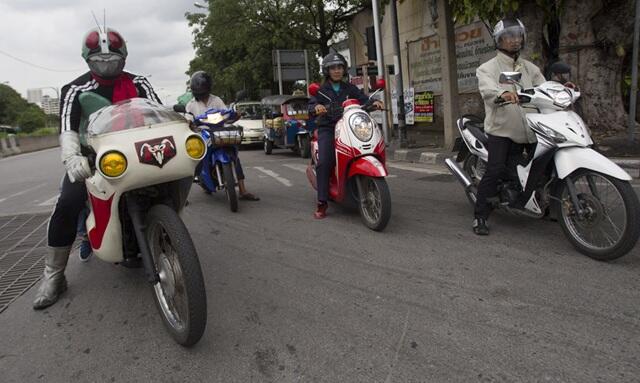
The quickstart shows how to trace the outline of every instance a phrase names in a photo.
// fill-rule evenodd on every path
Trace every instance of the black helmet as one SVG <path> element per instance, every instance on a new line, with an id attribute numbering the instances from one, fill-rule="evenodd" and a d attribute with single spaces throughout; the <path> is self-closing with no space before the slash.
<path id="1" fill-rule="evenodd" d="M 340 54 L 335 52 L 329 54 L 323 58 L 322 65 L 322 72 L 325 77 L 329 77 L 329 68 L 334 65 L 343 65 L 346 74 L 347 66 L 347 62 L 345 58 Z"/>
<path id="2" fill-rule="evenodd" d="M 212 80 L 210 75 L 204 71 L 196 71 L 192 76 L 190 80 L 190 88 L 193 95 L 197 98 L 201 98 L 206 96 L 211 93 L 212 85 Z"/>
<path id="3" fill-rule="evenodd" d="M 511 53 L 517 53 L 525 47 L 526 41 L 526 30 L 524 25 L 518 18 L 506 18 L 499 21 L 495 26 L 493 32 L 493 36 L 496 48 Z M 501 40 L 505 37 L 521 37 L 521 44 L 516 50 L 508 49 L 505 47 L 501 47 Z"/>

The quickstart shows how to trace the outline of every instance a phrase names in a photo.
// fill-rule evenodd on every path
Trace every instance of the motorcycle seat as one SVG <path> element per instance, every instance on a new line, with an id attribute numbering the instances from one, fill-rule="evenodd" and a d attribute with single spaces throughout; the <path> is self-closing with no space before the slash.
<path id="1" fill-rule="evenodd" d="M 479 128 L 476 124 L 466 123 L 468 124 L 465 124 L 467 130 L 477 139 L 484 145 L 486 146 L 488 142 L 488 137 L 484 131 L 483 126 L 481 123 Z"/>

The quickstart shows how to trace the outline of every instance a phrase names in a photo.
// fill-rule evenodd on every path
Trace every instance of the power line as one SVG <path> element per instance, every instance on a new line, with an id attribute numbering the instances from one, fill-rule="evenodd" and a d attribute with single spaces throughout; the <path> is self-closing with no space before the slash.
<path id="1" fill-rule="evenodd" d="M 0 50 L 0 54 L 4 55 L 22 63 L 38 68 L 44 70 L 54 72 L 76 72 L 84 70 L 84 68 L 76 69 L 64 70 L 54 69 L 35 64 L 20 58 L 14 56 L 4 51 Z"/>

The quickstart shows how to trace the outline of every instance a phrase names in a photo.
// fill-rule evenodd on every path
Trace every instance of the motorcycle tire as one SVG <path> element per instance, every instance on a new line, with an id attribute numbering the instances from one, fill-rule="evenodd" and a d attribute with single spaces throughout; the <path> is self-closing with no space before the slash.
<path id="1" fill-rule="evenodd" d="M 307 136 L 299 136 L 298 140 L 300 157 L 305 158 L 305 159 L 310 157 L 311 148 L 310 146 L 309 137 Z"/>
<path id="2" fill-rule="evenodd" d="M 169 332 L 176 342 L 186 347 L 196 344 L 202 336 L 206 327 L 207 315 L 207 301 L 203 275 L 197 253 L 191 237 L 183 222 L 175 211 L 166 205 L 159 204 L 151 207 L 146 217 L 146 237 L 156 269 L 159 275 L 160 281 L 152 286 L 155 303 Z M 179 303 L 175 300 L 180 295 Z"/>
<path id="3" fill-rule="evenodd" d="M 238 212 L 238 198 L 235 186 L 236 184 L 231 162 L 230 163 L 222 164 L 223 182 L 225 189 L 231 212 Z"/>
<path id="4" fill-rule="evenodd" d="M 574 221 L 571 211 L 573 205 L 569 200 L 567 187 L 565 182 L 559 182 L 556 187 L 554 203 L 556 216 L 566 236 L 575 248 L 581 253 L 599 261 L 611 261 L 621 257 L 633 249 L 640 235 L 640 203 L 630 183 L 604 174 L 585 169 L 581 169 L 568 176 L 574 181 L 589 175 L 606 179 L 602 183 L 607 182 L 614 187 L 623 202 L 626 224 L 619 240 L 610 248 L 598 249 L 588 244 L 585 239 L 580 237 L 576 227 L 582 225 L 587 225 L 596 220 L 597 216 L 585 218 L 581 221 Z M 613 222 L 608 215 L 608 207 L 600 208 L 597 204 L 601 199 L 597 196 L 591 196 L 586 193 L 577 193 L 581 202 L 587 205 L 596 205 L 596 208 L 591 210 L 598 212 L 604 211 L 612 224 Z M 604 232 L 604 228 L 599 228 Z"/>
<path id="5" fill-rule="evenodd" d="M 463 165 L 463 169 L 466 174 L 470 179 L 472 181 L 472 185 L 466 190 L 465 189 L 465 194 L 471 205 L 475 206 L 477 198 L 477 188 L 480 181 L 481 177 L 476 169 L 478 161 L 482 161 L 475 155 L 471 154 L 465 157 Z M 480 178 L 474 176 L 479 174 Z M 484 168 L 481 173 L 484 174 Z"/>
<path id="6" fill-rule="evenodd" d="M 270 155 L 272 154 L 273 146 L 273 142 L 267 139 L 265 139 L 264 144 L 264 151 L 266 155 Z"/>
<path id="7" fill-rule="evenodd" d="M 359 176 L 357 184 L 358 192 L 358 206 L 362 220 L 366 226 L 375 231 L 382 231 L 387 225 L 391 216 L 391 199 L 390 194 L 386 180 L 382 178 Z"/>

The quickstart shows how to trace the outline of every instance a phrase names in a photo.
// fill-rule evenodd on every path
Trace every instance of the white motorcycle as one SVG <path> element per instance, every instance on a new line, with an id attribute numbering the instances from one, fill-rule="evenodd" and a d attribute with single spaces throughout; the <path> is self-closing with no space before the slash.
<path id="1" fill-rule="evenodd" d="M 553 81 L 548 81 L 532 89 L 524 89 L 519 83 L 521 72 L 502 72 L 499 83 L 516 85 L 520 107 L 533 109 L 537 113 L 526 113 L 527 126 L 536 134 L 537 144 L 533 153 L 513 159 L 518 164 L 511 164 L 508 170 L 513 176 L 505 175 L 499 186 L 499 194 L 494 206 L 502 210 L 529 217 L 544 218 L 552 207 L 566 236 L 577 250 L 592 258 L 603 261 L 610 261 L 625 255 L 634 247 L 640 234 L 640 203 L 630 183 L 631 177 L 612 161 L 590 148 L 593 143 L 587 126 L 575 112 L 567 110 L 580 96 L 580 92 Z M 472 116 L 465 116 L 456 121 L 460 134 L 454 150 L 459 149 L 458 158 L 445 160 L 446 165 L 463 186 L 470 202 L 475 205 L 478 184 L 484 174 L 488 158 L 487 146 L 488 139 L 480 119 Z M 496 104 L 505 105 L 499 98 Z M 462 170 L 457 163 L 463 163 Z"/>
<path id="2" fill-rule="evenodd" d="M 188 124 L 182 116 L 150 100 L 135 98 L 112 105 L 105 99 L 91 92 L 85 92 L 80 97 L 81 109 L 89 116 L 86 143 L 95 152 L 88 156 L 95 165 L 95 174 L 86 180 L 90 212 L 86 221 L 88 237 L 95 255 L 105 261 L 131 267 L 143 266 L 146 277 L 152 286 L 156 304 L 170 333 L 179 344 L 187 346 L 193 345 L 202 337 L 206 324 L 207 312 L 204 282 L 196 250 L 188 231 L 179 215 L 185 205 L 196 165 L 205 156 L 206 146 L 200 135 L 191 131 Z"/>

